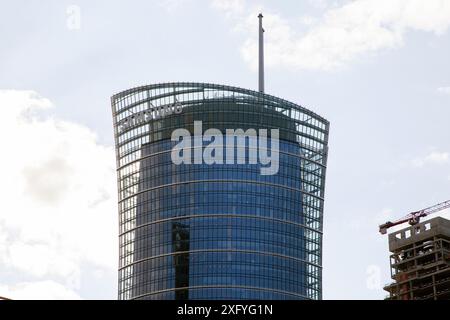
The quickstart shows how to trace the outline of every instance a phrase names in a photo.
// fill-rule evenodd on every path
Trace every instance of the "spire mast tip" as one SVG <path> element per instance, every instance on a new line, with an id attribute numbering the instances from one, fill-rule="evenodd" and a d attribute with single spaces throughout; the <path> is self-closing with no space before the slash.
<path id="1" fill-rule="evenodd" d="M 264 34 L 265 30 L 263 29 L 262 20 L 263 16 L 260 12 L 258 16 L 259 20 L 259 75 L 258 79 L 259 89 L 260 92 L 264 93 L 264 41 Z"/>

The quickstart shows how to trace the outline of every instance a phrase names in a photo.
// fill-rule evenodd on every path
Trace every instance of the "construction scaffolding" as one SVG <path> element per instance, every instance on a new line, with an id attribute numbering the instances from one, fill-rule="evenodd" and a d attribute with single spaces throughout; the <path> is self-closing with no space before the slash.
<path id="1" fill-rule="evenodd" d="M 441 217 L 437 217 L 429 220 L 389 234 L 389 249 L 391 253 L 390 259 L 391 263 L 391 276 L 394 282 L 384 288 L 389 294 L 388 300 L 450 300 L 450 221 Z"/>

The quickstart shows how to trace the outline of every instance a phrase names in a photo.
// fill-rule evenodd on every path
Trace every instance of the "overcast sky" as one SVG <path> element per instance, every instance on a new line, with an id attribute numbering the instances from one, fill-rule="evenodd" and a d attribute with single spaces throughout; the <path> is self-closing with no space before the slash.
<path id="1" fill-rule="evenodd" d="M 390 280 L 387 238 L 377 234 L 378 224 L 450 198 L 450 0 L 358 0 L 354 1 L 296 0 L 283 1 L 215 0 L 95 1 L 17 0 L 0 2 L 0 107 L 2 114 L 0 130 L 2 180 L 0 186 L 0 295 L 16 298 L 82 298 L 116 299 L 117 295 L 117 206 L 110 95 L 134 86 L 162 82 L 187 81 L 210 82 L 253 89 L 257 88 L 257 14 L 263 10 L 266 33 L 266 91 L 309 108 L 331 121 L 330 147 L 324 219 L 324 299 L 379 299 L 386 296 L 381 287 Z"/>

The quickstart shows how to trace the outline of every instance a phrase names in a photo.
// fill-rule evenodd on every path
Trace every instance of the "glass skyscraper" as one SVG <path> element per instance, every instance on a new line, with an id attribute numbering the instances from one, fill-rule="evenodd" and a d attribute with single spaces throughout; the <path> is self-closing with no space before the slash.
<path id="1" fill-rule="evenodd" d="M 202 83 L 165 83 L 134 88 L 114 95 L 111 99 L 115 134 L 119 199 L 120 243 L 119 282 L 119 299 L 322 299 L 322 229 L 329 122 L 311 111 L 293 103 L 262 93 L 234 87 Z M 279 171 L 272 175 L 261 175 L 262 164 L 208 164 L 203 163 L 175 165 L 171 159 L 171 153 L 177 142 L 170 140 L 174 129 L 184 128 L 194 135 L 194 121 L 202 121 L 203 130 L 215 128 L 224 132 L 228 129 L 279 129 Z"/>

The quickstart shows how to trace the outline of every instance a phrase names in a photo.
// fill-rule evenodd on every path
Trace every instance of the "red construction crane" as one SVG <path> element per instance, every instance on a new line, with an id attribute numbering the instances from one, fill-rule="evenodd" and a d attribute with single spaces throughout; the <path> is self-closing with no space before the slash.
<path id="1" fill-rule="evenodd" d="M 450 200 L 443 202 L 428 208 L 423 209 L 419 211 L 413 212 L 400 219 L 393 222 L 389 221 L 379 226 L 379 230 L 381 234 L 386 234 L 388 229 L 394 226 L 407 222 L 411 225 L 414 225 L 420 222 L 420 219 L 434 213 L 450 208 Z"/>

